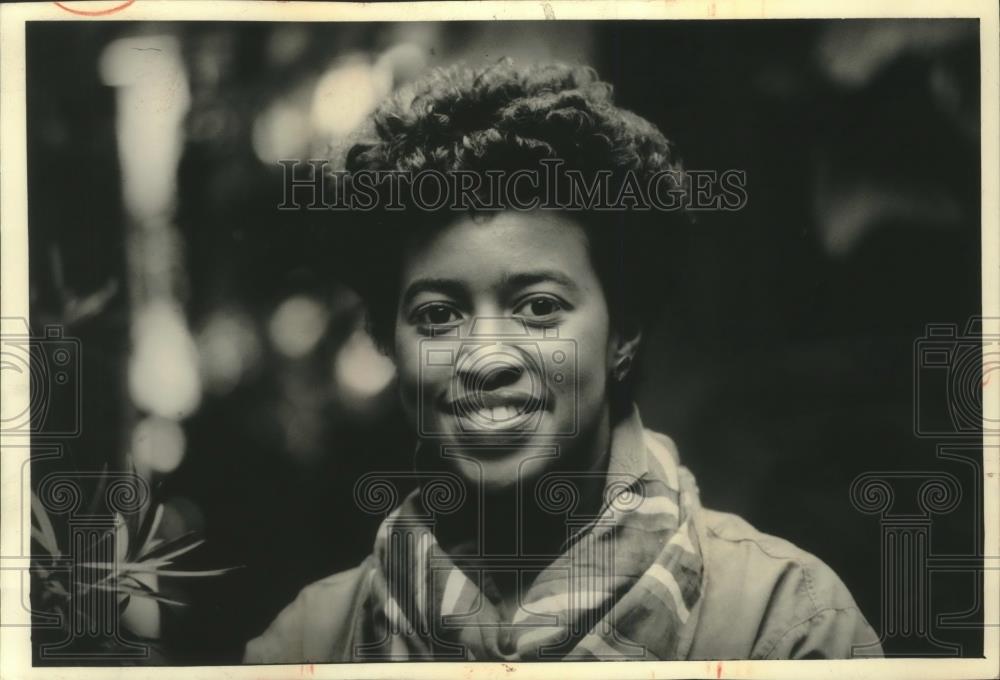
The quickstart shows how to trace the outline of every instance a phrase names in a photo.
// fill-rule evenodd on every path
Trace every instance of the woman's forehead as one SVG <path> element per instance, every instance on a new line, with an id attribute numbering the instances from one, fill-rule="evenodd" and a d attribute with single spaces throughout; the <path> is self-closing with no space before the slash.
<path id="1" fill-rule="evenodd" d="M 488 276 L 509 278 L 518 273 L 545 271 L 558 272 L 569 278 L 585 277 L 592 274 L 586 234 L 580 223 L 571 216 L 551 211 L 503 212 L 485 219 L 475 216 L 463 216 L 413 242 L 407 252 L 403 269 L 404 279 L 427 276 L 458 276 L 476 278 Z"/>

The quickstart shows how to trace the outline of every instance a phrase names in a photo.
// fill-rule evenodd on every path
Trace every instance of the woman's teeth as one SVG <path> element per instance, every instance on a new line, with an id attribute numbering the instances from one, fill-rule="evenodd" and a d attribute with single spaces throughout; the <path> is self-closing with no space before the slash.
<path id="1" fill-rule="evenodd" d="M 484 407 L 476 410 L 475 414 L 481 419 L 497 422 L 508 420 L 520 414 L 516 408 L 509 406 L 499 406 L 497 407 Z"/>

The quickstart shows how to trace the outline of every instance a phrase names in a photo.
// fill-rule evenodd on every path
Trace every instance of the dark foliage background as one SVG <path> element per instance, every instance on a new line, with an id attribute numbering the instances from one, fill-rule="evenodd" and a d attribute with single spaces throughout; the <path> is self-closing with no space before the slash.
<path id="1" fill-rule="evenodd" d="M 935 457 L 939 441 L 914 434 L 915 344 L 931 321 L 964 325 L 980 308 L 978 24 L 974 21 L 851 21 L 368 24 L 32 23 L 28 29 L 29 211 L 32 324 L 60 323 L 82 341 L 83 431 L 57 465 L 90 469 L 136 457 L 168 502 L 173 531 L 201 528 L 209 541 L 191 557 L 191 565 L 246 565 L 223 578 L 160 584 L 192 602 L 186 609 L 161 608 L 157 631 L 168 663 L 229 663 L 309 581 L 354 565 L 368 553 L 377 519 L 356 509 L 351 488 L 364 471 L 407 468 L 410 448 L 389 387 L 365 378 L 380 366 L 359 334 L 361 310 L 335 269 L 310 256 L 295 217 L 277 213 L 282 179 L 275 158 L 318 153 L 339 139 L 380 93 L 436 65 L 468 60 L 559 58 L 592 64 L 616 89 L 618 103 L 657 123 L 677 144 L 689 168 L 747 170 L 749 205 L 738 213 L 704 213 L 687 237 L 678 291 L 651 294 L 648 303 L 665 305 L 666 321 L 652 342 L 640 402 L 645 424 L 673 436 L 700 483 L 705 505 L 733 513 L 820 556 L 842 576 L 876 629 L 881 617 L 880 521 L 853 508 L 848 487 L 860 473 L 883 470 L 947 470 L 970 486 L 956 510 L 935 519 L 932 553 L 974 552 L 978 545 L 969 468 Z M 147 41 L 174 54 L 180 74 L 163 106 L 121 94 L 165 75 L 128 64 Z M 168 376 L 195 375 L 196 397 L 159 401 L 130 388 L 130 374 L 143 375 L 142 361 L 165 362 Z M 141 311 L 162 298 L 180 309 L 177 341 L 158 354 L 141 354 Z M 934 582 L 932 608 L 937 614 L 975 609 L 977 594 L 972 574 L 952 574 Z M 972 656 L 982 653 L 979 630 L 934 627 L 931 634 Z M 128 195 L 160 181 L 167 189 L 159 214 L 145 214 Z M 180 156 L 174 165 L 142 166 L 167 131 Z M 938 648 L 927 638 L 887 641 L 890 652 L 922 654 Z M 943 388 L 920 396 L 943 414 L 947 395 Z M 350 231 L 349 216 L 336 214 L 329 228 Z M 124 125 L 120 106 L 145 112 Z M 123 129 L 141 132 L 120 153 Z M 174 128 L 157 118 L 180 106 Z M 162 395 L 182 388 L 165 378 Z"/>

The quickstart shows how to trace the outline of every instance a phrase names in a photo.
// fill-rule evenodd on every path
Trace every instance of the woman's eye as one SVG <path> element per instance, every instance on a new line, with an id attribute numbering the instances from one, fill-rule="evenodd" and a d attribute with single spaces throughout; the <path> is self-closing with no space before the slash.
<path id="1" fill-rule="evenodd" d="M 441 304 L 431 304 L 418 309 L 414 316 L 417 323 L 424 325 L 444 325 L 453 323 L 459 319 L 459 315 L 454 309 L 449 306 Z"/>
<path id="2" fill-rule="evenodd" d="M 544 318 L 549 317 L 563 310 L 564 306 L 554 298 L 546 296 L 537 296 L 529 299 L 523 302 L 515 311 L 516 314 L 530 318 Z"/>

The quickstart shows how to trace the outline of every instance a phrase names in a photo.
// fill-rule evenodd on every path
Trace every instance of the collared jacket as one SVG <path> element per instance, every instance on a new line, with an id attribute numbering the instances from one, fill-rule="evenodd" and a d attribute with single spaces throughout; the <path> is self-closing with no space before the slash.
<path id="1" fill-rule="evenodd" d="M 880 641 L 840 578 L 823 561 L 782 539 L 761 532 L 736 515 L 710 510 L 698 505 L 692 518 L 704 564 L 701 596 L 679 632 L 682 660 L 836 659 L 881 656 Z M 357 567 L 328 577 L 305 587 L 262 634 L 245 645 L 244 663 L 313 663 L 354 661 L 352 651 L 360 640 L 364 609 L 377 565 L 371 555 Z M 635 443 L 644 431 L 636 413 L 630 423 L 616 429 L 611 465 L 633 465 Z M 665 436 L 647 432 L 671 444 Z"/>

